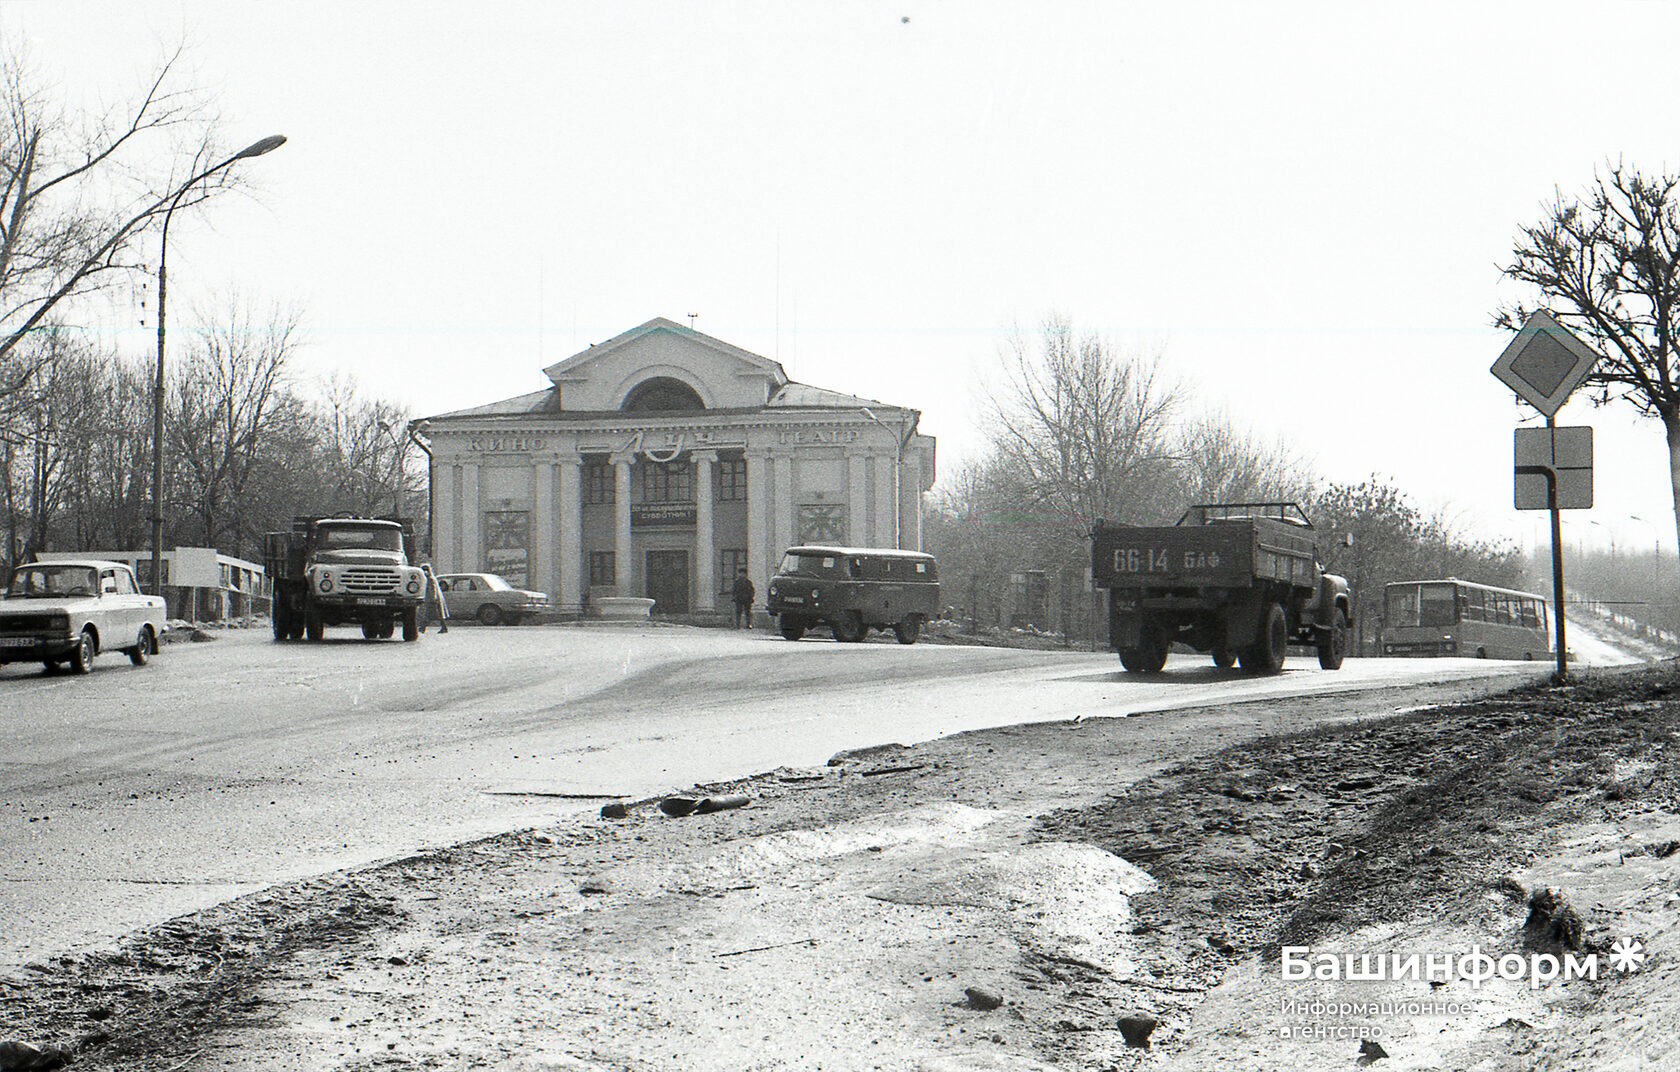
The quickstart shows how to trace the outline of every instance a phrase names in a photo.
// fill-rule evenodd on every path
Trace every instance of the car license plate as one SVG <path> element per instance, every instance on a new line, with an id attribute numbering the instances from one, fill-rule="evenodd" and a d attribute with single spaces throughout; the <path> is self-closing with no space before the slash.
<path id="1" fill-rule="evenodd" d="M 357 605 L 374 605 L 381 606 L 386 605 L 387 601 L 385 598 L 377 597 L 358 597 L 355 601 Z"/>
<path id="2" fill-rule="evenodd" d="M 786 596 L 784 598 L 786 603 L 799 604 L 803 604 L 804 600 L 804 597 L 796 596 Z"/>
<path id="3" fill-rule="evenodd" d="M 13 648 L 30 647 L 35 647 L 37 642 L 34 638 L 26 637 L 0 637 L 0 647 L 9 647 Z"/>

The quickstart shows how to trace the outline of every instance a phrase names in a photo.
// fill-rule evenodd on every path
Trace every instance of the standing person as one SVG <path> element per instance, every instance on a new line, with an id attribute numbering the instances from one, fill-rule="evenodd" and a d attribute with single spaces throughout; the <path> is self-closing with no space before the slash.
<path id="1" fill-rule="evenodd" d="M 756 589 L 745 568 L 740 568 L 734 580 L 731 592 L 735 610 L 735 627 L 751 629 L 752 607 L 756 594 Z"/>

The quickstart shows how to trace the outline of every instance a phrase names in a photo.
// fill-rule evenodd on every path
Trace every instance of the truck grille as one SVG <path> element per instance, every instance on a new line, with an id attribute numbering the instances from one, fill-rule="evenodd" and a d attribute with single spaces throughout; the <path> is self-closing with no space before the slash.
<path id="1" fill-rule="evenodd" d="M 355 595 L 385 594 L 397 592 L 401 583 L 401 576 L 399 571 L 393 569 L 376 567 L 358 567 L 344 570 L 340 576 L 340 587 L 343 592 Z"/>

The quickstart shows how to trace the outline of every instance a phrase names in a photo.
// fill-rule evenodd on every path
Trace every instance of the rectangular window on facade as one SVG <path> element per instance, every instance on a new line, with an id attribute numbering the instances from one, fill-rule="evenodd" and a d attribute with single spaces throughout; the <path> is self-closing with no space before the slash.
<path id="1" fill-rule="evenodd" d="M 694 500 L 692 485 L 692 469 L 687 460 L 664 463 L 646 462 L 640 468 L 643 502 L 690 502 Z"/>
<path id="2" fill-rule="evenodd" d="M 745 501 L 747 497 L 746 493 L 747 479 L 746 473 L 747 465 L 745 458 L 721 459 L 718 463 L 717 497 L 718 501 Z"/>
<path id="3" fill-rule="evenodd" d="M 747 549 L 722 549 L 719 554 L 719 568 L 720 590 L 728 592 L 739 570 L 747 567 Z"/>
<path id="4" fill-rule="evenodd" d="M 615 553 L 610 551 L 589 552 L 588 560 L 590 581 L 590 586 L 616 586 Z"/>
<path id="5" fill-rule="evenodd" d="M 615 483 L 613 466 L 606 462 L 588 462 L 583 466 L 584 486 L 584 502 L 589 505 L 612 504 L 615 500 Z"/>

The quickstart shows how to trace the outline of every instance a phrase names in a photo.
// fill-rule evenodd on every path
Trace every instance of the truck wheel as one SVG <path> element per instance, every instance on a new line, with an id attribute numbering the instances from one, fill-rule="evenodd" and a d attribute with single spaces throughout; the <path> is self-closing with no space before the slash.
<path id="1" fill-rule="evenodd" d="M 784 614 L 779 617 L 779 631 L 784 638 L 790 641 L 797 641 L 802 638 L 806 630 L 805 621 L 797 615 L 789 614 Z"/>
<path id="2" fill-rule="evenodd" d="M 313 607 L 305 611 L 305 634 L 310 641 L 320 641 L 324 635 L 324 622 L 321 612 Z"/>
<path id="3" fill-rule="evenodd" d="M 364 639 L 371 640 L 379 639 L 381 635 L 380 625 L 371 623 L 364 623 L 361 628 Z"/>
<path id="4" fill-rule="evenodd" d="M 478 609 L 476 616 L 479 622 L 487 626 L 499 625 L 503 618 L 500 608 L 492 604 L 485 604 Z"/>
<path id="5" fill-rule="evenodd" d="M 1320 632 L 1317 647 L 1318 658 L 1321 668 L 1328 670 L 1340 670 L 1346 654 L 1348 633 L 1347 623 L 1339 611 L 1333 614 L 1333 621 L 1330 629 Z"/>
<path id="6" fill-rule="evenodd" d="M 1222 669 L 1228 669 L 1235 665 L 1237 658 L 1236 653 L 1224 647 L 1215 647 L 1212 651 L 1212 659 L 1215 665 Z"/>
<path id="7" fill-rule="evenodd" d="M 419 636 L 419 609 L 410 607 L 402 610 L 402 637 L 405 642 L 415 642 Z"/>
<path id="8" fill-rule="evenodd" d="M 283 599 L 276 597 L 273 601 L 271 614 L 272 618 L 273 636 L 276 641 L 287 641 L 291 627 L 289 617 L 286 612 L 286 605 Z"/>
<path id="9" fill-rule="evenodd" d="M 1277 674 L 1284 664 L 1288 638 L 1288 625 L 1285 613 L 1281 605 L 1271 602 L 1263 618 L 1261 630 L 1253 645 L 1240 654 L 1240 659 L 1243 669 L 1255 674 Z"/>
<path id="10" fill-rule="evenodd" d="M 89 674 L 91 670 L 96 651 L 96 647 L 93 635 L 90 631 L 84 630 L 78 638 L 77 644 L 70 653 L 70 665 L 73 671 L 78 674 Z"/>
<path id="11" fill-rule="evenodd" d="M 128 654 L 132 664 L 136 666 L 146 666 L 153 651 L 153 641 L 149 627 L 142 626 L 139 631 L 134 646 L 128 650 Z"/>
<path id="12" fill-rule="evenodd" d="M 289 627 L 287 640 L 296 641 L 303 639 L 305 630 L 305 622 L 294 612 L 288 612 Z"/>
<path id="13" fill-rule="evenodd" d="M 919 637 L 922 616 L 913 614 L 893 626 L 898 643 L 905 645 L 914 644 Z"/>

